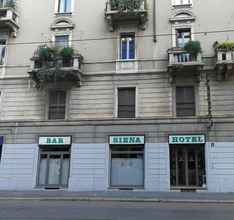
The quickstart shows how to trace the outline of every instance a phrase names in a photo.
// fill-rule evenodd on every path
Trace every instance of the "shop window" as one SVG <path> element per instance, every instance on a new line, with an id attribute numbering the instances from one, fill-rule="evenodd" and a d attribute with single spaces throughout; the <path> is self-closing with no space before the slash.
<path id="1" fill-rule="evenodd" d="M 135 33 L 122 33 L 120 37 L 120 59 L 124 60 L 135 59 Z"/>
<path id="2" fill-rule="evenodd" d="M 61 119 L 65 119 L 66 111 L 66 91 L 60 90 L 50 90 L 49 92 L 49 96 L 48 113 L 48 119 L 50 120 Z"/>
<path id="3" fill-rule="evenodd" d="M 72 0 L 58 0 L 58 11 L 56 12 L 61 13 L 71 13 L 72 9 Z"/>
<path id="4" fill-rule="evenodd" d="M 121 118 L 135 118 L 135 94 L 136 89 L 134 88 L 119 88 L 118 91 L 118 117 Z"/>
<path id="5" fill-rule="evenodd" d="M 192 86 L 187 86 L 185 87 L 176 87 L 176 115 L 179 116 L 195 116 L 195 88 Z"/>

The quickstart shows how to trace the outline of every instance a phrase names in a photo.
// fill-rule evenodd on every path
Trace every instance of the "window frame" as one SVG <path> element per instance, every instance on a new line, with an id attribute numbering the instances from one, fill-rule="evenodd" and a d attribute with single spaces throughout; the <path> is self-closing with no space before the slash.
<path id="1" fill-rule="evenodd" d="M 179 84 L 181 83 L 177 84 L 176 83 L 173 87 L 173 116 L 177 118 L 190 117 L 197 117 L 199 114 L 199 93 L 198 95 L 199 90 L 197 85 L 196 84 L 188 83 Z M 195 107 L 194 111 L 194 115 L 188 116 L 183 116 L 177 115 L 177 107 L 176 92 L 176 88 L 179 87 L 193 87 L 194 89 L 194 109 Z"/>
<path id="2" fill-rule="evenodd" d="M 138 106 L 139 95 L 138 94 L 138 87 L 135 85 L 131 85 L 127 86 L 117 86 L 115 89 L 115 99 L 114 97 L 115 103 L 114 118 L 121 119 L 132 119 L 137 118 L 139 117 Z M 135 89 L 135 117 L 128 118 L 127 116 L 127 118 L 123 117 L 118 117 L 118 113 L 119 107 L 118 109 L 119 105 L 118 100 L 119 89 Z"/>
<path id="3" fill-rule="evenodd" d="M 68 36 L 68 47 L 72 47 L 72 31 L 56 31 L 58 32 L 54 32 L 52 36 L 52 41 L 55 47 L 56 45 L 56 37 L 59 36 L 57 37 L 62 36 Z"/>
<path id="4" fill-rule="evenodd" d="M 119 38 L 118 55 L 118 59 L 121 61 L 128 61 L 135 60 L 136 58 L 136 33 L 134 32 L 120 32 L 119 34 Z M 127 49 L 126 54 L 127 52 L 126 56 L 126 59 L 122 58 L 123 56 L 122 57 L 123 52 L 121 51 L 123 51 L 122 44 L 123 46 L 122 42 L 123 36 L 127 36 L 125 37 L 128 38 L 133 37 L 134 39 L 134 58 L 130 58 L 130 44 L 128 39 L 127 42 L 127 46 L 126 51 Z"/>
<path id="5" fill-rule="evenodd" d="M 69 11 L 60 12 L 60 2 L 63 1 L 63 0 L 59 0 L 55 0 L 55 6 L 54 13 L 59 15 L 60 14 L 68 14 L 68 15 L 73 13 L 74 11 L 74 5 L 75 1 L 73 0 L 71 0 L 71 10 Z M 64 0 L 65 1 L 66 1 L 68 0 Z"/>
<path id="6" fill-rule="evenodd" d="M 54 87 L 56 88 L 48 88 L 46 92 L 47 92 L 46 95 L 47 93 L 46 102 L 46 119 L 49 121 L 63 120 L 67 120 L 68 119 L 69 105 L 69 100 L 70 96 L 69 92 L 66 88 L 62 89 L 64 88 L 58 88 Z M 49 117 L 50 101 L 50 92 L 53 91 L 64 91 L 65 93 L 65 110 L 64 119 L 50 119 Z"/>
<path id="7" fill-rule="evenodd" d="M 172 6 L 175 7 L 189 7 L 193 6 L 193 1 L 191 0 L 172 0 Z M 179 4 L 176 2 L 178 1 L 182 2 Z M 185 3 L 185 1 L 188 1 L 188 3 Z"/>

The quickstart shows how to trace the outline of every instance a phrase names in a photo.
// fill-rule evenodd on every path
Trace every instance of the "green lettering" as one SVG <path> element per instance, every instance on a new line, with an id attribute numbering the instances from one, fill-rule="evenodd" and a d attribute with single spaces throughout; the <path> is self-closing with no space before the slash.
<path id="1" fill-rule="evenodd" d="M 129 139 L 129 143 L 135 143 L 135 137 L 130 137 Z"/>
<path id="2" fill-rule="evenodd" d="M 47 144 L 51 144 L 51 139 L 49 138 L 47 138 L 47 142 L 46 140 Z"/>
<path id="3" fill-rule="evenodd" d="M 128 137 L 124 137 L 123 140 L 124 143 L 128 143 Z"/>
<path id="4" fill-rule="evenodd" d="M 136 143 L 141 143 L 140 137 L 137 137 L 136 139 Z"/>
<path id="5" fill-rule="evenodd" d="M 172 137 L 172 141 L 173 143 L 177 143 L 178 141 L 178 137 Z"/>
<path id="6" fill-rule="evenodd" d="M 63 144 L 64 142 L 63 138 L 59 138 L 58 141 L 59 144 Z"/>

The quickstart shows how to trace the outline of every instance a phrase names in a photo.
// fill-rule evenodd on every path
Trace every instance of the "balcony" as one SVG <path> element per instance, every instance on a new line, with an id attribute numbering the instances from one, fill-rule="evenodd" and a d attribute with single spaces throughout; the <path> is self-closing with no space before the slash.
<path id="1" fill-rule="evenodd" d="M 169 63 L 168 67 L 169 71 L 173 71 L 180 70 L 178 71 L 194 70 L 198 70 L 202 68 L 204 64 L 202 62 L 202 57 L 201 52 L 200 52 L 195 55 L 191 55 L 193 54 L 189 53 L 182 48 L 175 48 L 168 49 Z"/>
<path id="2" fill-rule="evenodd" d="M 55 84 L 63 86 L 69 84 L 74 84 L 80 86 L 81 81 L 82 73 L 81 67 L 83 59 L 82 55 L 74 52 L 70 53 L 74 50 L 71 48 L 64 48 L 57 51 L 59 49 L 45 46 L 40 46 L 37 50 L 31 60 L 30 70 L 28 72 L 31 78 L 35 83 L 37 88 L 41 88 L 47 84 Z M 70 52 L 62 53 L 65 50 L 70 50 Z"/>
<path id="3" fill-rule="evenodd" d="M 18 20 L 18 15 L 16 12 L 15 8 L 16 6 L 14 1 L 12 0 L 5 0 L 7 1 L 3 1 L 3 3 L 0 3 L 0 28 L 3 29 L 7 29 L 11 33 L 13 37 L 16 37 L 17 31 L 19 29 Z"/>
<path id="4" fill-rule="evenodd" d="M 221 44 L 220 44 L 216 42 L 216 45 L 214 45 L 216 54 L 216 66 L 217 78 L 218 80 L 222 80 L 227 79 L 230 75 L 234 73 L 234 42 L 225 42 Z"/>
<path id="5" fill-rule="evenodd" d="M 145 25 L 147 21 L 147 9 L 146 0 L 108 0 L 106 4 L 105 15 L 105 17 L 109 25 L 110 29 L 110 31 L 114 31 L 118 25 L 121 25 L 121 23 L 127 23 L 137 25 L 140 29 L 144 30 L 145 29 Z"/>

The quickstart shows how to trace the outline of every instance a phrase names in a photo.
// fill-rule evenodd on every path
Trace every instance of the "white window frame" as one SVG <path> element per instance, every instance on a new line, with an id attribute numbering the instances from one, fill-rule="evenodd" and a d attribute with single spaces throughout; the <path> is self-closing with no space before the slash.
<path id="1" fill-rule="evenodd" d="M 172 28 L 172 47 L 176 47 L 177 45 L 177 41 L 176 43 L 177 39 L 176 32 L 178 29 L 190 29 L 191 31 L 191 40 L 194 40 L 194 29 L 193 24 L 178 24 L 174 25 L 173 23 Z"/>
<path id="2" fill-rule="evenodd" d="M 132 61 L 136 60 L 137 51 L 136 48 L 137 48 L 136 43 L 136 33 L 134 32 L 121 32 L 119 33 L 118 46 L 118 59 L 121 61 L 125 61 L 127 60 Z M 134 34 L 134 58 L 132 59 L 126 58 L 128 59 L 123 59 L 121 58 L 122 54 L 122 46 L 121 39 L 121 35 L 125 35 L 124 34 L 128 35 L 129 33 L 129 35 Z M 128 52 L 127 50 L 128 56 L 126 57 L 129 57 L 129 43 L 128 46 Z"/>
<path id="3" fill-rule="evenodd" d="M 172 6 L 176 6 L 174 7 L 179 6 L 192 6 L 193 5 L 193 1 L 191 0 L 172 0 Z M 187 2 L 189 3 L 186 3 Z"/>
<path id="4" fill-rule="evenodd" d="M 55 0 L 55 6 L 54 13 L 57 14 L 69 14 L 74 12 L 74 6 L 75 0 L 71 0 L 71 11 L 69 12 L 59 12 L 59 1 L 61 0 Z"/>
<path id="5" fill-rule="evenodd" d="M 56 36 L 61 36 L 68 35 L 69 36 L 69 40 L 68 45 L 70 47 L 72 47 L 72 31 L 58 31 L 60 32 L 57 31 L 53 33 L 52 37 L 52 41 L 55 46 L 55 40 Z"/>
<path id="6" fill-rule="evenodd" d="M 114 118 L 115 118 L 119 119 L 119 118 L 118 116 L 118 89 L 125 88 L 135 88 L 135 118 L 138 118 L 139 117 L 138 104 L 139 97 L 138 97 L 139 95 L 138 90 L 138 86 L 134 85 L 130 85 L 124 86 L 126 85 L 120 85 L 122 86 L 117 86 L 115 87 L 114 96 L 114 104 L 115 102 L 114 111 Z M 124 118 L 120 118 L 120 119 L 125 119 Z M 128 119 L 127 117 L 126 119 Z"/>

